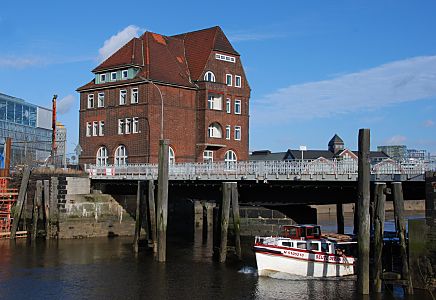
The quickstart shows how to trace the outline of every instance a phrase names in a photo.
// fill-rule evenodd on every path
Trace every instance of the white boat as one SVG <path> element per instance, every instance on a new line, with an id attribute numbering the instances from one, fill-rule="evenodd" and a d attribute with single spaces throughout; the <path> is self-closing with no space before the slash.
<path id="1" fill-rule="evenodd" d="M 355 274 L 355 268 L 356 258 L 351 255 L 357 243 L 348 239 L 344 239 L 345 236 L 334 235 L 334 237 L 321 236 L 321 231 L 319 226 L 315 225 L 291 225 L 282 227 L 283 230 L 280 236 L 262 237 L 256 237 L 254 248 L 259 276 L 269 276 L 273 273 L 279 272 L 302 276 L 323 277 L 335 277 L 353 275 Z"/>

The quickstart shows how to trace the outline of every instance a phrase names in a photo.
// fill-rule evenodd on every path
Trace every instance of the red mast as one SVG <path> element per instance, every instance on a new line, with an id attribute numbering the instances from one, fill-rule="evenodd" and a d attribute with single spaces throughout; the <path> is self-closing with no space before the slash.
<path id="1" fill-rule="evenodd" d="M 52 101 L 52 163 L 55 164 L 56 150 L 57 146 L 56 145 L 56 103 L 57 95 L 54 95 Z"/>

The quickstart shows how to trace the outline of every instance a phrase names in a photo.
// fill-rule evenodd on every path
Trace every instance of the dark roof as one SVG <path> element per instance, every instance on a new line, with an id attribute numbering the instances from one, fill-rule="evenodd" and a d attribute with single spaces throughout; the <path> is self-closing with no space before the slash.
<path id="1" fill-rule="evenodd" d="M 306 159 L 316 159 L 322 157 L 326 158 L 327 159 L 331 159 L 335 156 L 334 155 L 331 151 L 325 150 L 308 150 L 303 152 L 303 158 Z M 291 153 L 292 157 L 287 158 L 289 159 L 301 159 L 302 154 L 300 150 L 288 150 Z"/>
<path id="2" fill-rule="evenodd" d="M 344 143 L 342 139 L 341 139 L 336 133 L 330 141 L 329 141 L 328 145 L 341 144 L 343 145 Z"/>
<path id="3" fill-rule="evenodd" d="M 258 161 L 273 160 L 277 161 L 284 160 L 297 160 L 301 159 L 301 150 L 296 150 L 288 149 L 288 152 L 280 152 L 272 153 L 268 150 L 253 151 L 249 157 L 249 161 Z M 317 159 L 321 157 L 328 159 L 332 159 L 338 156 L 327 150 L 308 150 L 303 152 L 303 159 Z M 370 158 L 374 159 L 379 158 L 390 158 L 387 154 L 381 151 L 370 151 Z M 352 151 L 357 157 L 359 151 Z"/>
<path id="4" fill-rule="evenodd" d="M 267 150 L 260 150 L 258 151 L 254 151 L 250 154 L 249 159 L 251 161 L 265 161 L 272 160 L 277 161 L 284 160 L 287 153 L 288 152 L 281 152 L 271 153 L 271 151 Z"/>
<path id="5" fill-rule="evenodd" d="M 211 28 L 181 34 L 173 36 L 166 36 L 150 32 L 146 32 L 138 38 L 132 39 L 93 70 L 94 73 L 98 73 L 123 68 L 130 66 L 135 66 L 141 69 L 135 78 L 138 78 L 190 87 L 195 87 L 194 81 L 199 79 L 213 50 L 224 52 L 239 56 L 230 43 L 220 27 L 216 26 Z M 90 88 L 103 87 L 103 84 L 96 85 L 93 79 L 92 81 L 78 89 L 78 91 Z M 116 81 L 107 83 L 106 86 L 116 85 L 121 83 Z"/>

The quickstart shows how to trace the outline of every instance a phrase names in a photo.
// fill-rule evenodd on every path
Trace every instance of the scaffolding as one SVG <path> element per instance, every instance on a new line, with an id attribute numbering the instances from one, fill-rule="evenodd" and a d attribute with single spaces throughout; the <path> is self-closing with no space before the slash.
<path id="1" fill-rule="evenodd" d="M 8 188 L 8 178 L 4 177 L 0 177 L 0 239 L 5 238 L 9 238 L 10 236 L 11 227 L 13 219 L 12 214 L 12 208 L 17 199 L 18 195 L 18 190 L 16 189 Z"/>

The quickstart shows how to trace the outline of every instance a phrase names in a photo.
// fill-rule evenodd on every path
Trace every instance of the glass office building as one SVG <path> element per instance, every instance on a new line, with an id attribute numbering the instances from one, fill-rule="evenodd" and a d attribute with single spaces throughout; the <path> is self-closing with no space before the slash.
<path id="1" fill-rule="evenodd" d="M 4 153 L 5 139 L 9 136 L 12 140 L 11 167 L 26 163 L 39 162 L 44 162 L 50 156 L 51 148 L 51 128 L 52 110 L 31 104 L 21 99 L 6 95 L 0 93 L 0 153 Z"/>

